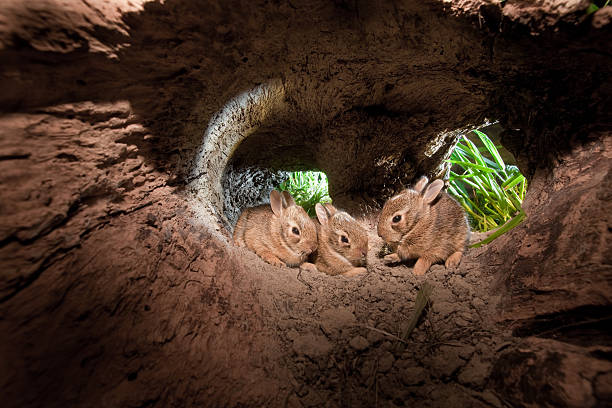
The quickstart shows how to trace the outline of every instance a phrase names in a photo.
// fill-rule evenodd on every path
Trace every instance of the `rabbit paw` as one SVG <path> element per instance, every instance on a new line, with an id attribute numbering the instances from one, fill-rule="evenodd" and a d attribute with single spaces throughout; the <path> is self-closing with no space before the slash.
<path id="1" fill-rule="evenodd" d="M 262 259 L 266 262 L 272 265 L 281 267 L 286 265 L 279 258 L 274 255 L 270 253 L 266 253 L 261 255 Z"/>
<path id="2" fill-rule="evenodd" d="M 453 268 L 458 266 L 460 262 L 462 256 L 462 252 L 458 251 L 449 256 L 445 262 L 445 267 L 448 268 Z"/>
<path id="3" fill-rule="evenodd" d="M 383 258 L 384 262 L 388 264 L 391 263 L 397 263 L 401 261 L 401 260 L 398 254 L 396 253 L 392 253 L 388 255 L 387 255 Z"/>
<path id="4" fill-rule="evenodd" d="M 416 275 L 420 276 L 425 274 L 429 269 L 432 263 L 422 258 L 419 258 L 416 263 L 412 272 Z"/>
<path id="5" fill-rule="evenodd" d="M 342 276 L 347 277 L 353 277 L 366 274 L 367 273 L 367 269 L 363 267 L 355 267 L 357 268 L 353 268 L 346 272 L 342 274 Z"/>
<path id="6" fill-rule="evenodd" d="M 308 262 L 306 262 L 300 265 L 300 269 L 306 271 L 310 272 L 315 273 L 318 271 L 316 266 L 312 263 Z"/>

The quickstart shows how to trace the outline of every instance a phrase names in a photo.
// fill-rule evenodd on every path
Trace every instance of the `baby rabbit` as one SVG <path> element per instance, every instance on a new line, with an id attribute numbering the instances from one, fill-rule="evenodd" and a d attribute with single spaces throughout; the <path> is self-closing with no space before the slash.
<path id="1" fill-rule="evenodd" d="M 304 264 L 303 267 L 307 269 L 317 269 L 329 275 L 335 275 L 354 276 L 366 273 L 367 269 L 365 268 L 368 248 L 368 241 L 366 229 L 347 213 L 343 211 L 339 211 L 330 204 L 316 204 L 315 209 L 320 225 L 318 225 L 318 250 L 310 257 L 314 264 Z"/>
<path id="2" fill-rule="evenodd" d="M 302 207 L 295 204 L 293 197 L 287 191 L 281 192 L 274 190 L 270 194 L 270 204 L 245 209 L 240 216 L 234 230 L 233 239 L 236 245 L 248 248 L 253 251 L 268 263 L 278 266 L 296 267 L 303 263 L 307 258 L 317 247 L 317 230 L 315 222 L 310 218 Z"/>
<path id="3" fill-rule="evenodd" d="M 382 210 L 377 228 L 378 234 L 386 242 L 397 248 L 395 252 L 384 257 L 386 262 L 396 262 L 418 258 L 414 268 L 414 274 L 423 275 L 434 262 L 445 261 L 445 267 L 454 267 L 458 265 L 465 249 L 469 234 L 469 229 L 465 213 L 459 204 L 447 194 L 441 191 L 444 184 L 442 180 L 435 180 L 423 191 L 428 182 L 427 177 L 422 177 L 412 189 L 408 189 L 388 200 Z"/>

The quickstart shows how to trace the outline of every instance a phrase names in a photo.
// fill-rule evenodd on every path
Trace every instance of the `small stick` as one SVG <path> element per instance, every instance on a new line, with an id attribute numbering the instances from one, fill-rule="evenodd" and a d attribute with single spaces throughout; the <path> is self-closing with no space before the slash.
<path id="1" fill-rule="evenodd" d="M 302 270 L 298 268 L 297 280 L 301 282 L 307 286 L 310 290 L 313 290 L 313 288 L 309 283 L 305 281 L 303 277 L 301 276 Z"/>
<path id="2" fill-rule="evenodd" d="M 371 326 L 365 325 L 357 324 L 354 326 L 361 327 L 374 331 L 375 331 L 392 338 L 401 342 L 405 344 L 409 344 L 408 342 L 404 340 L 399 337 L 388 332 Z"/>

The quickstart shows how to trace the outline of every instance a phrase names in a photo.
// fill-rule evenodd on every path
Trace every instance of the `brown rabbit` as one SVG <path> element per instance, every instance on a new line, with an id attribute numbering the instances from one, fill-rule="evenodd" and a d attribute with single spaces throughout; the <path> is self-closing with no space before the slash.
<path id="1" fill-rule="evenodd" d="M 454 267 L 458 265 L 465 249 L 469 234 L 469 229 L 465 213 L 459 204 L 447 194 L 441 191 L 444 185 L 443 180 L 435 180 L 423 191 L 428 182 L 427 177 L 422 177 L 412 189 L 408 189 L 388 200 L 383 207 L 378 224 L 378 234 L 386 242 L 397 248 L 395 252 L 384 257 L 386 262 L 396 262 L 418 258 L 413 270 L 416 275 L 423 275 L 434 262 L 445 261 L 445 267 Z"/>
<path id="2" fill-rule="evenodd" d="M 295 204 L 292 196 L 287 191 L 281 192 L 274 190 L 270 194 L 270 204 L 245 209 L 240 216 L 234 230 L 233 239 L 235 244 L 239 246 L 245 246 L 261 257 L 264 261 L 277 266 L 283 266 L 296 267 L 303 263 L 307 258 L 317 247 L 317 234 L 316 223 L 310 218 L 302 207 Z"/>
<path id="3" fill-rule="evenodd" d="M 318 250 L 310 257 L 314 264 L 303 264 L 303 268 L 310 269 L 317 269 L 329 275 L 337 275 L 352 276 L 367 273 L 365 266 L 367 261 L 368 241 L 366 229 L 347 213 L 343 211 L 338 211 L 332 204 L 316 204 L 315 209 L 320 225 L 318 225 Z"/>

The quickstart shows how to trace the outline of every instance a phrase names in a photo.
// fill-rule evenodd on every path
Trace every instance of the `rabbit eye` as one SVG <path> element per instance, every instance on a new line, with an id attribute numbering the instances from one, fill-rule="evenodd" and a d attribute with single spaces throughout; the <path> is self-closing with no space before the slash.
<path id="1" fill-rule="evenodd" d="M 347 237 L 343 235 L 341 237 L 341 241 L 344 243 L 348 243 L 349 241 Z"/>
<path id="2" fill-rule="evenodd" d="M 300 235 L 300 233 L 298 229 L 299 228 L 293 227 L 292 229 L 292 233 L 296 235 Z"/>
<path id="3" fill-rule="evenodd" d="M 399 222 L 401 219 L 401 215 L 397 215 L 393 217 L 392 221 L 395 223 Z"/>

